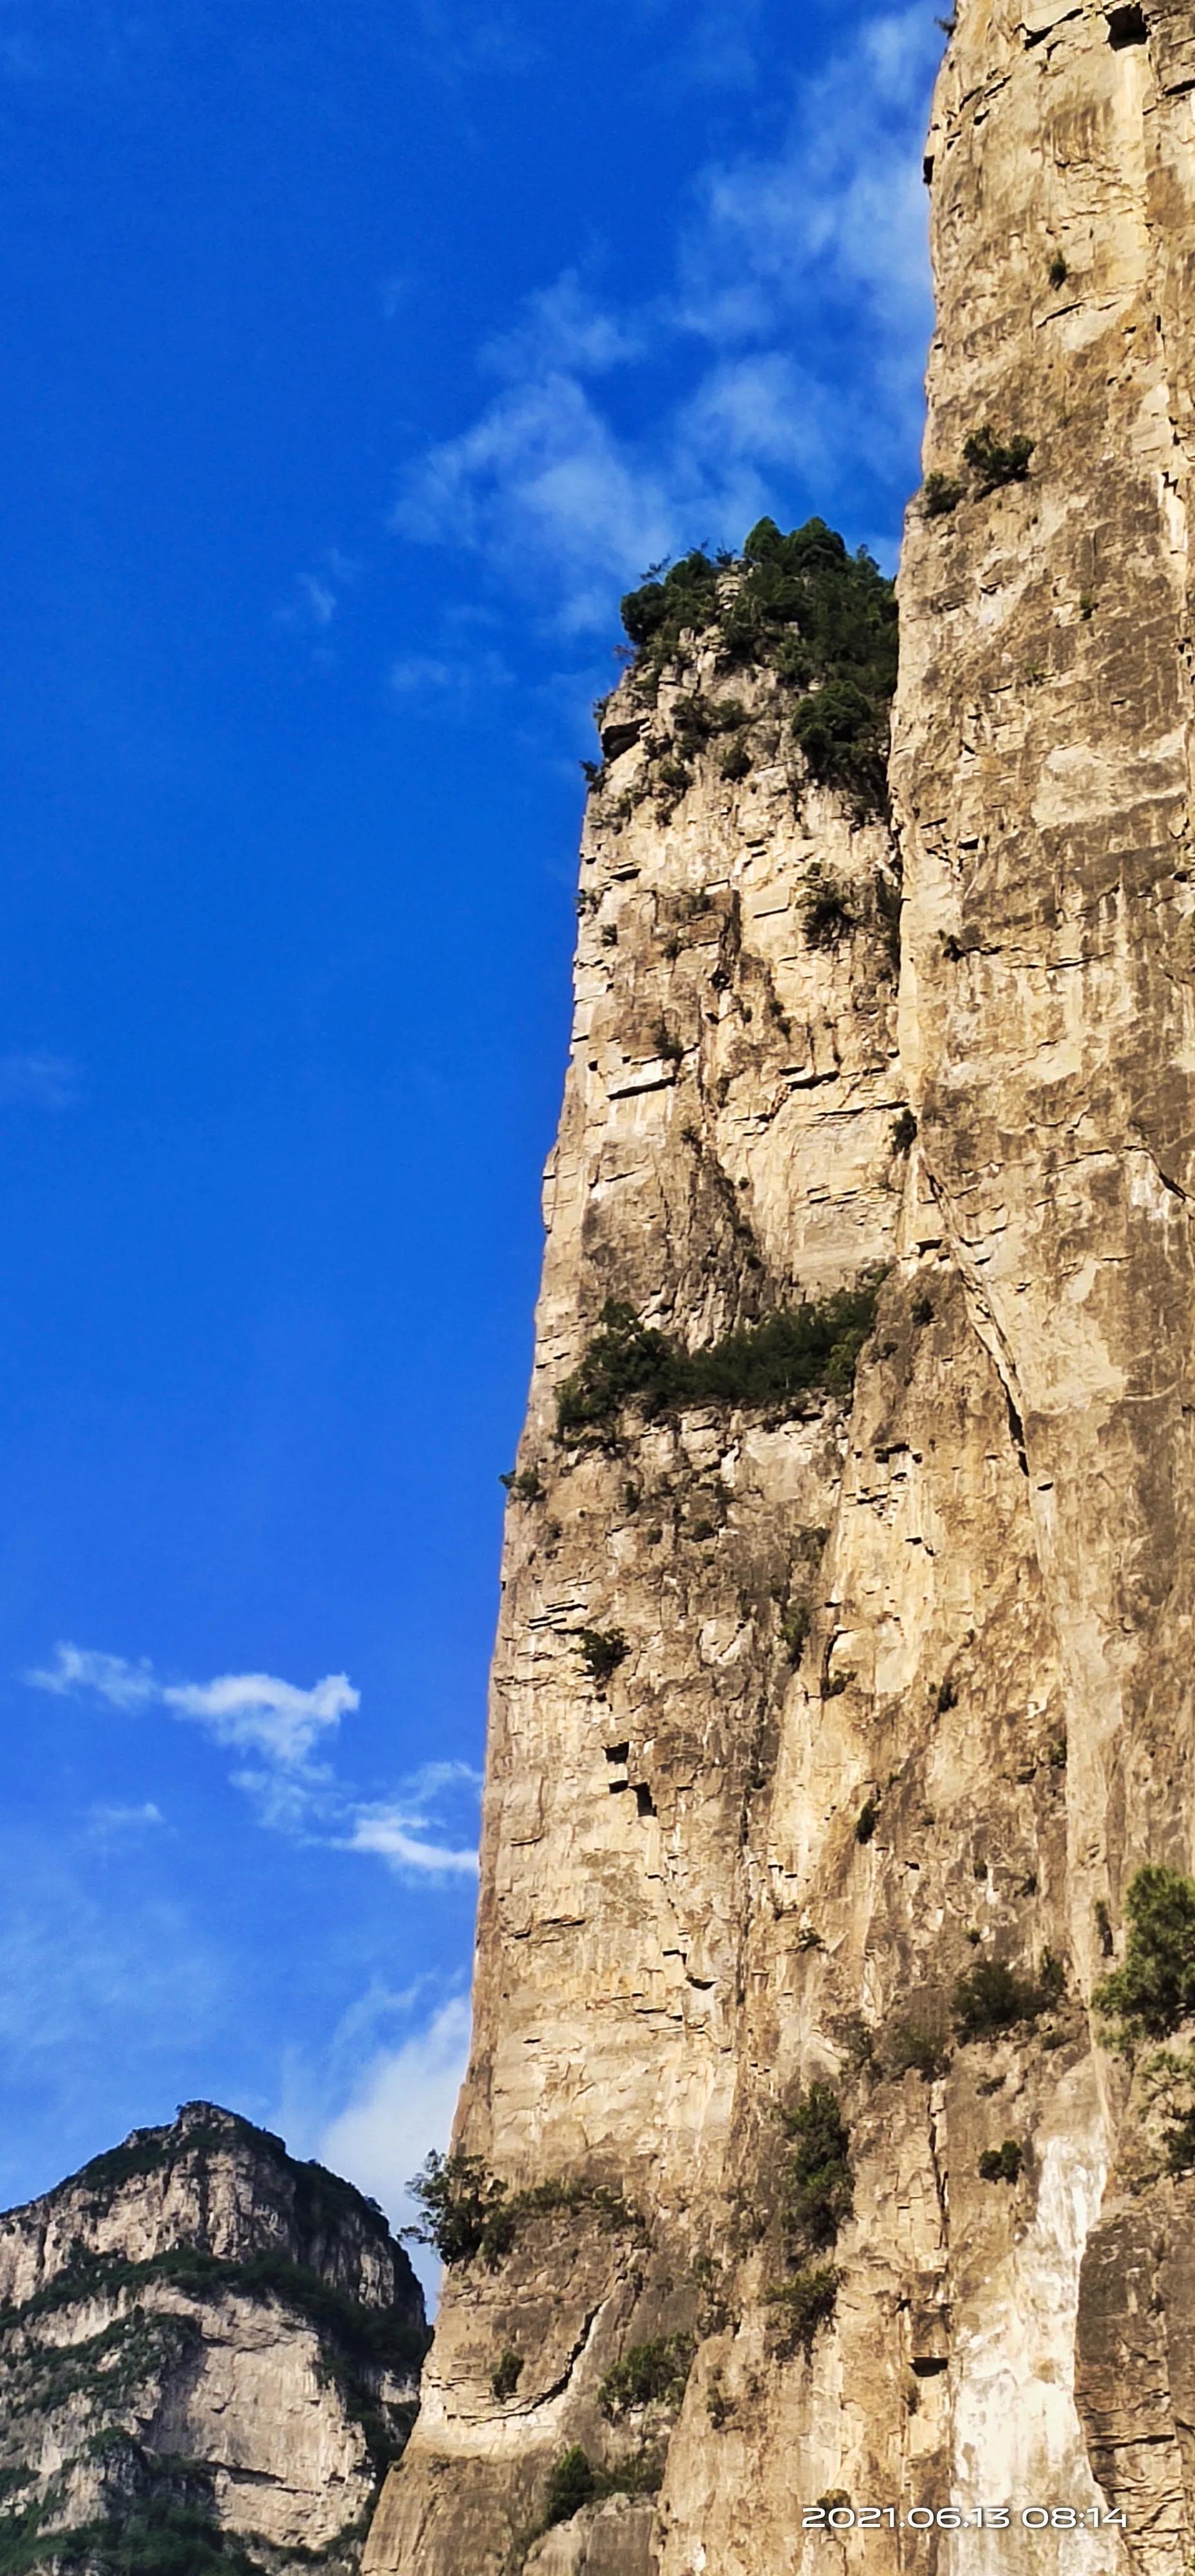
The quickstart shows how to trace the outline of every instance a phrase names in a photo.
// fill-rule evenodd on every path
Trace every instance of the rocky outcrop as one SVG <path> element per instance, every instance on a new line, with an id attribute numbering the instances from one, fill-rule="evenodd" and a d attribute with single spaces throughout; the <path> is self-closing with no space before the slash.
<path id="1" fill-rule="evenodd" d="M 1190 2303 L 1195 2182 L 1165 2169 L 1144 2078 L 1108 2053 L 1092 2002 L 1142 1862 L 1192 1863 L 1194 972 L 1188 496 L 1195 243 L 1195 39 L 1188 0 L 959 0 L 928 145 L 939 296 L 924 487 L 906 533 L 889 821 L 801 714 L 828 677 L 767 645 L 743 663 L 742 566 L 669 626 L 631 604 L 639 662 L 611 705 L 583 853 L 574 1053 L 547 1193 L 548 1243 L 530 1410 L 508 1530 L 489 1757 L 474 2056 L 458 2124 L 458 2185 L 479 2191 L 483 2216 L 453 2263 L 418 2427 L 376 2515 L 365 2563 L 374 2576 L 760 2576 L 836 2562 L 1055 2568 L 1061 2543 L 1075 2576 L 1182 2576 L 1195 2536 Z M 882 1269 L 874 1329 L 857 1365 L 768 1390 L 744 1356 L 759 1320 L 866 1286 Z M 910 2532 L 912 2510 L 1008 2513 L 1010 2529 Z M 803 2527 L 803 2510 L 893 2513 L 861 2539 Z M 898 978 L 887 924 L 903 880 Z"/>
<path id="2" fill-rule="evenodd" d="M 422 2297 L 408 2261 L 376 2207 L 325 2170 L 290 2159 L 280 2140 L 211 2105 L 188 2104 L 171 2127 L 143 2130 L 38 2201 L 0 2217 L 0 2566 L 79 2570 L 82 2576 L 108 2576 L 111 2569 L 266 2572 L 287 2576 L 316 2563 L 341 2576 L 358 2568 L 365 2525 L 381 2474 L 401 2453 L 413 2416 L 426 2333 Z"/>

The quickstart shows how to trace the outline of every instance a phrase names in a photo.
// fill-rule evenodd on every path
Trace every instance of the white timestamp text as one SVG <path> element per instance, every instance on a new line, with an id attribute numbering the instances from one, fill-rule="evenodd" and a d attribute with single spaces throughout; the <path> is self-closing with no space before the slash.
<path id="1" fill-rule="evenodd" d="M 855 2507 L 845 2503 L 824 2503 L 802 2509 L 802 2528 L 836 2531 L 880 2529 L 901 2530 L 961 2529 L 996 2530 L 1020 2529 L 1087 2530 L 1107 2528 L 1127 2529 L 1125 2512 L 1094 2507 L 977 2505 L 970 2507 L 950 2505 L 937 2508 L 926 2506 Z"/>

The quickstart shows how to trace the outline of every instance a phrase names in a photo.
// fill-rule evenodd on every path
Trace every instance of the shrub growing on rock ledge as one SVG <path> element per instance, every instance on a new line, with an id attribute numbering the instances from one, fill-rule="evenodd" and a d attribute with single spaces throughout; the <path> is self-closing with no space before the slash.
<path id="1" fill-rule="evenodd" d="M 421 2221 L 406 2232 L 416 2241 L 431 2245 L 446 2265 L 470 2261 L 480 2249 L 487 2230 L 505 2197 L 503 2186 L 488 2176 L 480 2159 L 458 2152 L 443 2156 L 433 2150 L 410 2188 L 423 2213 Z"/>
<path id="2" fill-rule="evenodd" d="M 596 2468 L 582 2447 L 576 2444 L 558 2458 L 548 2476 L 541 2532 L 571 2520 L 588 2504 L 613 2494 L 650 2495 L 658 2492 L 663 2480 L 664 2458 L 660 2451 L 646 2449 L 619 2465 L 608 2468 Z"/>
<path id="3" fill-rule="evenodd" d="M 1093 1998 L 1097 2011 L 1113 2026 L 1118 2046 L 1128 2049 L 1143 2038 L 1165 2038 L 1195 2012 L 1195 1881 L 1172 1868 L 1151 1863 L 1138 1871 L 1124 1901 L 1129 1930 L 1125 1961 L 1096 1987 Z"/>
<path id="4" fill-rule="evenodd" d="M 1064 1982 L 1061 1964 L 1046 1952 L 1036 1980 L 1022 1977 L 1005 1962 L 997 1959 L 982 1960 L 956 1984 L 954 1996 L 954 2021 L 959 2038 L 964 2042 L 997 2035 L 1036 2019 L 1060 1999 Z"/>
<path id="5" fill-rule="evenodd" d="M 850 679 L 833 679 L 802 700 L 793 719 L 792 735 L 805 757 L 811 776 L 820 784 L 838 787 L 853 795 L 868 812 L 883 812 L 886 802 L 887 706 Z"/>
<path id="6" fill-rule="evenodd" d="M 781 2357 L 792 2357 L 799 2348 L 808 2359 L 819 2327 L 832 2317 L 842 2276 L 838 2267 L 829 2264 L 801 2269 L 790 2280 L 766 2292 L 766 2299 L 776 2318 L 775 2348 Z"/>
<path id="7" fill-rule="evenodd" d="M 923 512 L 927 519 L 934 519 L 951 514 L 965 497 L 965 486 L 962 481 L 935 470 L 926 476 L 922 494 Z"/>
<path id="8" fill-rule="evenodd" d="M 623 1407 L 634 1402 L 646 1419 L 653 1420 L 704 1404 L 793 1411 L 810 1394 L 846 1398 L 852 1390 L 859 1355 L 874 1323 L 881 1276 L 871 1273 L 851 1289 L 843 1289 L 822 1300 L 778 1310 L 755 1324 L 742 1326 L 705 1349 L 690 1352 L 659 1329 L 645 1325 L 630 1305 L 608 1300 L 580 1364 L 557 1392 L 557 1437 L 564 1440 L 616 1434 Z"/>
<path id="9" fill-rule="evenodd" d="M 491 2376 L 491 2386 L 494 2397 L 500 2403 L 504 2403 L 516 2392 L 524 2365 L 522 2357 L 509 2346 L 503 2352 Z"/>
<path id="10" fill-rule="evenodd" d="M 574 2517 L 595 2495 L 597 2484 L 596 2474 L 585 2450 L 576 2444 L 557 2459 L 549 2474 L 545 2497 L 544 2528 L 551 2528 Z"/>
<path id="11" fill-rule="evenodd" d="M 787 2165 L 783 2214 L 786 2237 L 802 2249 L 824 2249 L 835 2244 L 840 2228 L 853 2212 L 853 2177 L 848 2155 L 849 2134 L 835 2089 L 825 2082 L 815 2081 L 782 2118 L 793 2149 Z"/>
<path id="12" fill-rule="evenodd" d="M 434 2247 L 446 2265 L 469 2262 L 479 2255 L 495 2271 L 513 2248 L 521 2223 L 540 2214 L 589 2212 L 602 2227 L 639 2232 L 643 2222 L 617 2189 L 588 2180 L 553 2177 L 516 2191 L 487 2174 L 480 2159 L 458 2151 L 444 2158 L 434 2151 L 409 2187 L 424 2213 L 420 2222 L 402 2233 Z"/>
<path id="13" fill-rule="evenodd" d="M 622 1630 L 614 1629 L 606 1633 L 585 1629 L 579 1632 L 579 1641 L 587 1673 L 600 1690 L 627 1658 L 629 1648 Z"/>
<path id="14" fill-rule="evenodd" d="M 681 2332 L 632 2347 L 604 2378 L 598 2389 L 598 2404 L 608 2420 L 615 2421 L 633 2409 L 655 2403 L 673 2407 L 681 2405 L 697 2348 L 694 2335 Z"/>
<path id="15" fill-rule="evenodd" d="M 945 2071 L 949 2048 L 944 2009 L 935 2001 L 926 2001 L 906 2019 L 895 2021 L 885 2035 L 884 2058 L 887 2069 L 897 2076 L 914 2072 L 930 2083 Z"/>
<path id="16" fill-rule="evenodd" d="M 981 493 L 989 493 L 1005 485 L 1026 479 L 1034 450 L 1034 441 L 1020 433 L 1005 441 L 998 439 L 990 426 L 986 425 L 966 439 L 963 458 L 976 477 Z"/>
<path id="17" fill-rule="evenodd" d="M 998 2149 L 987 2150 L 980 2156 L 978 2170 L 981 2178 L 987 2182 L 1015 2184 L 1019 2180 L 1023 2164 L 1023 2151 L 1019 2143 L 1013 2140 L 1005 2140 Z"/>

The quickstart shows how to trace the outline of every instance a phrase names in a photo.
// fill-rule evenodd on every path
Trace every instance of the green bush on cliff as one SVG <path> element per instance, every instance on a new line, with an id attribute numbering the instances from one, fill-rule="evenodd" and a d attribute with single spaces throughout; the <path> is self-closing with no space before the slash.
<path id="1" fill-rule="evenodd" d="M 1034 450 L 1034 441 L 1020 433 L 1007 440 L 1000 440 L 988 424 L 967 438 L 964 447 L 964 460 L 976 477 L 981 493 L 987 494 L 1005 485 L 1026 479 Z"/>
<path id="2" fill-rule="evenodd" d="M 825 950 L 834 948 L 855 925 L 855 916 L 847 893 L 835 879 L 827 876 L 819 865 L 811 870 L 800 900 L 799 907 L 802 930 L 808 945 Z M 816 706 L 819 701 L 806 702 Z"/>
<path id="3" fill-rule="evenodd" d="M 853 2209 L 853 2179 L 849 2156 L 849 2133 L 835 2089 L 825 2082 L 815 2081 L 782 2118 L 792 2149 L 787 2164 L 782 2212 L 786 2239 L 800 2249 L 824 2249 L 832 2246 Z"/>
<path id="4" fill-rule="evenodd" d="M 661 2450 L 645 2449 L 624 2462 L 608 2468 L 595 2468 L 582 2447 L 575 2445 L 558 2458 L 550 2472 L 545 2492 L 545 2507 L 539 2530 L 545 2531 L 572 2519 L 586 2505 L 613 2494 L 648 2495 L 657 2493 L 662 2483 L 665 2461 Z"/>
<path id="5" fill-rule="evenodd" d="M 865 547 L 851 555 L 842 537 L 818 517 L 786 535 L 767 517 L 748 534 L 741 557 L 713 558 L 697 549 L 664 572 L 659 567 L 622 602 L 623 626 L 638 652 L 638 667 L 654 676 L 675 655 L 685 632 L 717 633 L 723 665 L 772 666 L 791 686 L 812 691 L 799 710 L 794 731 L 815 779 L 844 789 L 869 811 L 884 807 L 888 711 L 896 680 L 898 635 L 895 591 Z M 692 700 L 684 700 L 675 719 L 681 747 L 693 751 L 713 725 L 695 719 Z M 724 776 L 746 775 L 743 753 L 729 756 Z"/>
<path id="6" fill-rule="evenodd" d="M 614 1629 L 604 1632 L 584 1629 L 579 1632 L 579 1641 L 586 1672 L 599 1689 L 603 1688 L 627 1657 L 630 1650 L 622 1630 Z"/>
<path id="7" fill-rule="evenodd" d="M 1093 1999 L 1097 2010 L 1112 2027 L 1118 2046 L 1130 2049 L 1143 2038 L 1164 2038 L 1195 2013 L 1195 1880 L 1165 1865 L 1149 1864 L 1137 1872 L 1126 1894 L 1125 1909 L 1129 1930 L 1124 1962 L 1095 1988 Z"/>
<path id="8" fill-rule="evenodd" d="M 965 496 L 965 486 L 962 482 L 939 471 L 933 471 L 926 476 L 922 492 L 922 506 L 926 518 L 933 519 L 949 515 L 956 509 Z"/>
<path id="9" fill-rule="evenodd" d="M 504 2182 L 487 2175 L 482 2160 L 456 2150 L 445 2158 L 434 2151 L 408 2187 L 424 2213 L 420 2221 L 402 2232 L 409 2238 L 432 2245 L 446 2265 L 468 2262 L 479 2256 L 495 2271 L 513 2248 L 522 2221 L 540 2214 L 588 2212 L 603 2227 L 637 2232 L 642 2225 L 637 2213 L 617 2189 L 585 2179 L 554 2177 L 512 2193 Z"/>
<path id="10" fill-rule="evenodd" d="M 1021 2024 L 1032 2022 L 1059 2001 L 1065 1984 L 1061 1964 L 1046 1951 L 1036 1978 L 1024 1978 L 1001 1959 L 984 1959 L 956 1984 L 953 2002 L 955 2029 L 963 2043 L 1004 2033 Z"/>
<path id="11" fill-rule="evenodd" d="M 551 2528 L 574 2517 L 594 2496 L 597 2484 L 596 2474 L 587 2454 L 581 2446 L 574 2445 L 557 2459 L 549 2474 L 544 2503 L 544 2527 Z"/>
<path id="12" fill-rule="evenodd" d="M 815 2080 L 782 2117 L 792 2150 L 786 2162 L 781 2199 L 781 2226 L 790 2275 L 764 2293 L 773 2314 L 771 2342 L 781 2357 L 792 2357 L 800 2349 L 808 2358 L 818 2329 L 834 2312 L 841 2275 L 836 2265 L 814 2259 L 832 2248 L 853 2210 L 853 2178 L 849 2155 L 849 2133 L 837 2094 L 829 2084 Z"/>
<path id="13" fill-rule="evenodd" d="M 987 2150 L 980 2156 L 978 2168 L 980 2178 L 989 2182 L 1015 2184 L 1020 2178 L 1024 2160 L 1022 2146 L 1016 2140 L 1005 2140 L 998 2149 Z"/>
<path id="14" fill-rule="evenodd" d="M 701 549 L 695 549 L 675 564 L 661 577 L 651 573 L 637 590 L 626 595 L 621 602 L 621 619 L 631 643 L 641 649 L 651 647 L 657 660 L 666 659 L 674 652 L 684 630 L 705 628 L 716 616 L 718 603 L 717 584 L 721 567 Z"/>
<path id="15" fill-rule="evenodd" d="M 431 2245 L 446 2266 L 469 2261 L 477 2254 L 506 2197 L 503 2185 L 488 2176 L 481 2160 L 456 2150 L 445 2157 L 433 2150 L 420 2174 L 408 2186 L 423 2213 L 420 2221 L 403 2232 L 415 2241 Z"/>
<path id="16" fill-rule="evenodd" d="M 819 2328 L 833 2316 L 842 2275 L 837 2266 L 828 2264 L 803 2268 L 788 2281 L 766 2292 L 766 2302 L 773 2312 L 773 2343 L 779 2357 L 792 2357 L 799 2348 L 808 2359 Z"/>
<path id="17" fill-rule="evenodd" d="M 848 678 L 834 678 L 801 701 L 792 722 L 793 737 L 803 753 L 812 776 L 818 783 L 838 787 L 854 794 L 868 811 L 882 811 L 885 802 L 888 729 L 887 702 Z"/>
<path id="18" fill-rule="evenodd" d="M 204 2514 L 189 2507 L 151 2500 L 123 2512 L 119 2518 L 69 2530 L 38 2530 L 38 2510 L 0 2521 L 0 2576 L 25 2576 L 54 2562 L 67 2576 L 86 2568 L 87 2576 L 262 2576 L 262 2565 Z"/>
<path id="19" fill-rule="evenodd" d="M 656 2402 L 673 2408 L 681 2404 L 696 2353 L 696 2339 L 691 2333 L 680 2332 L 632 2347 L 602 2380 L 598 2392 L 598 2404 L 608 2420 L 614 2421 L 634 2409 Z"/>
<path id="20" fill-rule="evenodd" d="M 665 1333 L 642 1322 L 631 1305 L 608 1300 L 580 1364 L 557 1392 L 557 1437 L 565 1441 L 615 1433 L 623 1409 L 632 1403 L 650 1421 L 699 1405 L 741 1406 L 791 1413 L 811 1394 L 846 1399 L 852 1392 L 858 1357 L 873 1326 L 881 1276 L 871 1272 L 853 1288 L 777 1311 L 755 1324 L 739 1327 L 714 1344 L 691 1353 Z"/>

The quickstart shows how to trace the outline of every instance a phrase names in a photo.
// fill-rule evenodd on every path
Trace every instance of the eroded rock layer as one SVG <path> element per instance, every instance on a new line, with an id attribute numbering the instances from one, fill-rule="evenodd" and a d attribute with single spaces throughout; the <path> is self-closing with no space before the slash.
<path id="1" fill-rule="evenodd" d="M 115 2576 L 115 2572 L 291 2576 L 314 2564 L 352 2576 L 381 2473 L 400 2455 L 414 2411 L 425 2330 L 422 2297 L 406 2256 L 371 2203 L 319 2167 L 291 2160 L 279 2140 L 208 2104 L 191 2104 L 170 2127 L 141 2131 L 39 2201 L 0 2216 L 0 2566 Z"/>
<path id="2" fill-rule="evenodd" d="M 746 674 L 726 647 L 733 606 L 640 660 L 606 712 L 606 765 L 585 828 L 573 1065 L 547 1192 L 548 1245 L 531 1404 L 508 1531 L 489 1758 L 475 2046 L 457 2137 L 483 2213 L 449 2280 L 417 2430 L 376 2516 L 365 2564 L 382 2576 L 765 2576 L 824 2565 L 1039 2568 L 1181 2576 L 1195 2545 L 1193 2182 L 1166 2169 L 1143 2087 L 1103 2046 L 1091 1990 L 1121 1946 L 1125 1893 L 1141 1863 L 1192 1861 L 1194 962 L 1187 513 L 1195 268 L 1195 23 L 1188 0 L 960 0 L 928 143 L 939 295 L 924 492 L 910 511 L 889 825 L 792 715 L 812 676 L 766 653 Z M 768 1393 L 742 1364 L 753 1325 L 883 1274 L 874 1329 L 858 1363 Z M 910 2506 L 1009 2509 L 1013 2532 L 901 2529 Z M 805 2533 L 802 2511 L 894 2506 L 896 2528 Z M 669 1373 L 669 1353 L 727 1351 L 722 1377 Z M 1074 2514 L 1066 2536 L 1021 2525 L 1025 2507 Z M 889 922 L 903 873 L 898 992 Z"/>

